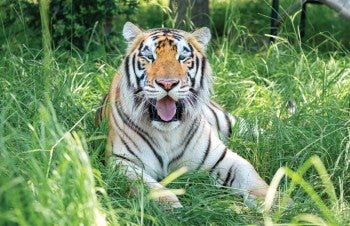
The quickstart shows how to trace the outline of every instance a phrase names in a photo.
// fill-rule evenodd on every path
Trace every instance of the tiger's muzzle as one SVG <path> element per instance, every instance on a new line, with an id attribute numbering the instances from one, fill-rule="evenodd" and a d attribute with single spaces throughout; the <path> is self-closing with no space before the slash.
<path id="1" fill-rule="evenodd" d="M 152 121 L 169 122 L 177 121 L 181 120 L 182 116 L 183 108 L 182 100 L 188 95 L 186 85 L 184 87 L 183 81 L 175 77 L 166 76 L 168 77 L 163 76 L 162 78 L 158 78 L 153 80 L 154 81 L 149 81 L 148 86 L 146 89 L 148 96 L 151 101 L 149 107 L 150 117 Z"/>

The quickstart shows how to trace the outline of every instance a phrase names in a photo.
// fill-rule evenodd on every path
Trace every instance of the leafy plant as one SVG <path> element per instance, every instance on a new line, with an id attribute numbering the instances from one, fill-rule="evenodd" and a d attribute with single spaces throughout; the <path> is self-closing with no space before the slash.
<path id="1" fill-rule="evenodd" d="M 54 43 L 56 47 L 72 49 L 74 47 L 84 50 L 89 50 L 89 48 L 96 48 L 101 47 L 101 43 L 105 44 L 108 48 L 116 48 L 117 40 L 117 34 L 113 29 L 116 20 L 120 20 L 124 21 L 132 16 L 138 8 L 139 0 L 67 0 L 58 0 L 50 2 L 49 10 L 50 26 Z M 16 26 L 20 24 L 29 31 L 37 33 L 40 32 L 41 24 L 41 20 L 39 12 L 39 5 L 37 1 L 33 1 L 21 0 L 17 1 L 13 0 L 5 0 L 0 5 L 1 10 L 0 13 L 3 19 L 3 25 L 7 27 L 12 26 Z"/>

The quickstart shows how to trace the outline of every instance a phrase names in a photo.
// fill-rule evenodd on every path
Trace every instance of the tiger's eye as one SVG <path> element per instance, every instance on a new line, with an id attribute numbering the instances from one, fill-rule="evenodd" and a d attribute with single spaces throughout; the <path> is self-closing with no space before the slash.
<path id="1" fill-rule="evenodd" d="M 183 55 L 179 55 L 179 60 L 184 60 L 185 58 L 185 56 Z"/>
<path id="2" fill-rule="evenodd" d="M 152 54 L 148 54 L 146 57 L 151 60 L 153 60 L 153 55 Z"/>

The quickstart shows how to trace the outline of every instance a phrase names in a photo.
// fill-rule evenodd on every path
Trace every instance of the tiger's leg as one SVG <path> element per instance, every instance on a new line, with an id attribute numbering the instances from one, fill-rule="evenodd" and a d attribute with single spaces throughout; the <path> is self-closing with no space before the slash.
<path id="1" fill-rule="evenodd" d="M 154 199 L 160 203 L 165 203 L 169 204 L 174 208 L 178 208 L 182 207 L 182 206 L 177 196 L 172 192 L 161 184 L 155 179 L 151 176 L 143 169 L 130 161 L 129 161 L 125 159 L 119 159 L 118 156 L 115 162 L 116 164 L 122 167 L 125 171 L 126 176 L 132 180 L 136 180 L 141 179 L 150 189 L 152 194 L 153 191 L 157 197 Z M 158 193 L 159 195 L 156 194 Z"/>
<path id="2" fill-rule="evenodd" d="M 233 192 L 243 196 L 247 204 L 251 206 L 255 206 L 257 199 L 264 200 L 267 193 L 268 186 L 266 182 L 260 177 L 252 165 L 248 161 L 244 159 L 240 156 L 228 149 L 224 149 L 224 150 L 221 154 L 217 155 L 215 159 L 211 162 L 212 166 L 210 169 L 214 175 L 218 178 L 218 181 L 221 185 L 226 186 L 233 188 Z"/>
<path id="3" fill-rule="evenodd" d="M 262 179 L 251 164 L 246 160 L 226 147 L 216 136 L 211 133 L 209 139 L 206 150 L 202 159 L 201 163 L 200 168 L 211 171 L 218 179 L 218 181 L 221 185 L 226 186 L 233 188 L 234 193 L 242 195 L 245 199 L 247 204 L 256 204 L 256 199 L 263 200 L 267 194 L 268 186 L 266 182 Z"/>
<path id="4" fill-rule="evenodd" d="M 261 178 L 252 165 L 246 160 L 237 154 L 226 148 L 226 152 L 224 158 L 219 166 L 217 165 L 213 173 L 217 174 L 219 180 L 223 186 L 228 186 L 233 188 L 235 193 L 242 195 L 245 199 L 246 203 L 251 206 L 256 206 L 257 202 L 256 203 L 257 199 L 261 200 L 265 199 L 267 193 L 268 187 L 267 183 Z"/>

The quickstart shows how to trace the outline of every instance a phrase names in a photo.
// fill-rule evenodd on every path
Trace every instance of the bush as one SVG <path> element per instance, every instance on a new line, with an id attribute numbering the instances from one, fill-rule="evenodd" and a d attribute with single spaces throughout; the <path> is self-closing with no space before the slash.
<path id="1" fill-rule="evenodd" d="M 74 46 L 84 50 L 88 49 L 92 43 L 97 43 L 99 47 L 102 43 L 109 48 L 116 48 L 111 42 L 116 42 L 116 33 L 113 33 L 114 21 L 126 20 L 135 12 L 139 4 L 138 0 L 56 0 L 50 2 L 50 13 L 49 17 L 52 23 L 50 23 L 52 36 L 55 46 L 59 46 L 65 48 L 70 48 Z M 0 15 L 5 27 L 14 27 L 20 24 L 28 29 L 29 27 L 29 34 L 38 34 L 41 28 L 40 19 L 39 6 L 37 1 L 17 0 L 4 0 L 0 5 Z M 12 36 L 8 34 L 6 35 L 2 34 L 2 38 Z M 23 31 L 24 29 L 17 29 Z M 26 37 L 28 34 L 24 34 Z"/>

